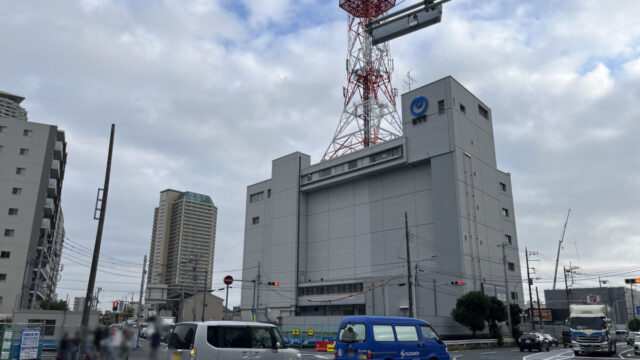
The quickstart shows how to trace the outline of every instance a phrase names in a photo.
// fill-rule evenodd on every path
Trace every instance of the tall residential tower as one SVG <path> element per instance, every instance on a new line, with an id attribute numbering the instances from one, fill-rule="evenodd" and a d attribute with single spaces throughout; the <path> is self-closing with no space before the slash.
<path id="1" fill-rule="evenodd" d="M 19 105 L 25 98 L 0 91 L 0 314 L 11 314 L 15 308 L 39 308 L 40 301 L 54 297 L 60 269 L 60 259 L 64 237 L 64 224 L 61 206 L 61 193 L 67 156 L 66 149 L 65 133 L 55 126 L 27 121 L 27 112 Z"/>
<path id="2" fill-rule="evenodd" d="M 159 206 L 154 209 L 154 218 L 151 243 L 148 279 L 148 284 L 154 285 L 163 284 L 169 285 L 170 292 L 183 286 L 186 293 L 191 293 L 194 285 L 194 268 L 197 263 L 197 283 L 199 289 L 211 289 L 217 217 L 217 209 L 210 196 L 189 192 L 181 192 L 168 189 L 161 192 Z"/>

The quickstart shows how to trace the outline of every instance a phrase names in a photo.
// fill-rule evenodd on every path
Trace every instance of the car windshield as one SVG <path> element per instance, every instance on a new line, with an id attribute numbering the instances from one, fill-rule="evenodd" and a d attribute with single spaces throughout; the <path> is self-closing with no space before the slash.
<path id="1" fill-rule="evenodd" d="M 569 325 L 572 329 L 581 330 L 598 330 L 606 328 L 606 322 L 602 318 L 594 317 L 573 317 L 569 319 Z"/>
<path id="2" fill-rule="evenodd" d="M 365 328 L 365 324 L 353 323 L 349 323 L 344 325 L 340 328 L 340 332 L 338 337 L 338 341 L 346 343 L 364 342 L 366 337 Z"/>

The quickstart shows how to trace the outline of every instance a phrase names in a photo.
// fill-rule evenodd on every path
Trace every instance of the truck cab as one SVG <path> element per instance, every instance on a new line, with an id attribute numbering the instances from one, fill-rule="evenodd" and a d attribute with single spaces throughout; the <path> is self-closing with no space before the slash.
<path id="1" fill-rule="evenodd" d="M 575 355 L 597 353 L 611 355 L 616 353 L 616 334 L 614 325 L 609 314 L 610 311 L 607 305 L 570 305 L 570 316 L 567 323 L 571 331 L 571 344 Z"/>

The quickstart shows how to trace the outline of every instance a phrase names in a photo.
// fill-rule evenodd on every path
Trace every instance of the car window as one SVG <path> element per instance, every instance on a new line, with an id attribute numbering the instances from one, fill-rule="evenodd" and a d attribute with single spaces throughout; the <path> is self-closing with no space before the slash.
<path id="1" fill-rule="evenodd" d="M 251 341 L 253 348 L 272 348 L 273 346 L 270 329 L 267 327 L 250 327 Z"/>
<path id="2" fill-rule="evenodd" d="M 422 325 L 420 326 L 422 334 L 422 335 L 424 339 L 434 339 L 438 340 L 439 338 L 438 334 L 435 331 L 432 327 L 426 325 Z"/>
<path id="3" fill-rule="evenodd" d="M 365 325 L 360 323 L 349 323 L 344 325 L 340 328 L 340 332 L 338 337 L 338 341 L 347 343 L 356 342 L 361 342 L 365 341 L 366 337 Z"/>
<path id="4" fill-rule="evenodd" d="M 395 341 L 395 339 L 392 326 L 390 325 L 373 325 L 373 329 L 374 339 L 376 341 L 380 341 L 384 342 Z"/>
<path id="5" fill-rule="evenodd" d="M 196 329 L 196 325 L 185 324 L 183 325 L 176 326 L 170 337 L 168 347 L 182 350 L 186 349 L 188 350 L 193 347 L 194 337 Z"/>
<path id="6" fill-rule="evenodd" d="M 415 326 L 395 326 L 395 329 L 398 341 L 418 341 L 418 335 Z"/>
<path id="7" fill-rule="evenodd" d="M 285 346 L 285 344 L 281 334 L 277 328 L 276 327 L 272 327 L 271 330 L 274 338 L 278 346 L 278 348 L 284 348 Z"/>
<path id="8" fill-rule="evenodd" d="M 223 348 L 252 348 L 251 340 L 248 327 L 217 326 L 209 326 L 207 330 L 207 342 L 214 347 Z"/>

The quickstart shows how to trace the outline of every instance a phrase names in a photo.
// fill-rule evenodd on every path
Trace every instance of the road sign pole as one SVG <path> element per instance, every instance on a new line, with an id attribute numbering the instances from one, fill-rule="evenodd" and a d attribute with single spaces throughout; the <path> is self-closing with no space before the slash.
<path id="1" fill-rule="evenodd" d="M 234 280 L 232 276 L 228 275 L 224 277 L 224 282 L 226 286 L 226 296 L 225 300 L 224 317 L 225 320 L 228 320 L 228 302 L 229 288 L 233 281 Z"/>

